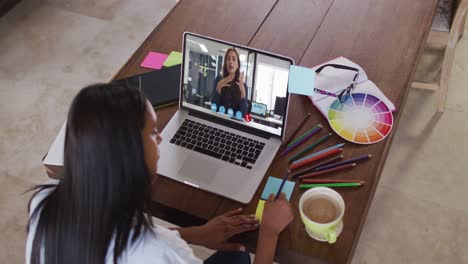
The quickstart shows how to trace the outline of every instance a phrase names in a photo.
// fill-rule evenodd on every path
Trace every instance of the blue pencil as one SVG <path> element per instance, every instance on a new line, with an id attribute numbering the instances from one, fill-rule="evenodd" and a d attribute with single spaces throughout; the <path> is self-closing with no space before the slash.
<path id="1" fill-rule="evenodd" d="M 327 139 L 332 136 L 332 133 L 328 133 L 328 134 L 319 139 L 312 144 L 290 158 L 289 157 L 288 162 L 290 162 L 296 159 L 300 156 L 304 154 L 313 149 L 321 143 Z"/>
<path id="2" fill-rule="evenodd" d="M 281 193 L 287 179 L 289 175 L 290 171 L 289 169 L 286 171 L 281 184 L 277 193 L 275 197 L 275 199 L 276 201 L 279 197 L 280 193 Z"/>
<path id="3" fill-rule="evenodd" d="M 323 153 L 332 149 L 338 148 L 342 148 L 345 144 L 346 143 L 341 143 L 336 145 L 325 149 L 312 154 L 308 156 L 304 157 L 300 159 L 298 159 L 292 162 L 292 164 L 294 164 L 302 161 Z"/>

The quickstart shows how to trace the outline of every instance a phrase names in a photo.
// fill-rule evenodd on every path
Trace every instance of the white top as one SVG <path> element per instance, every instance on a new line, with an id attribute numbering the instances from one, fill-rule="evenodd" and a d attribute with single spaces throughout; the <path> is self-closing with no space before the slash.
<path id="1" fill-rule="evenodd" d="M 139 239 L 123 252 L 118 262 L 124 264 L 139 263 L 173 263 L 190 264 L 194 263 L 199 264 L 203 262 L 195 256 L 192 250 L 186 242 L 182 239 L 177 231 L 168 229 L 161 226 L 157 226 L 153 229 L 154 235 L 149 233 L 141 235 Z M 38 219 L 33 219 L 31 222 L 30 231 L 27 237 L 26 252 L 26 263 L 30 264 L 30 257 L 33 239 L 35 234 Z M 47 189 L 37 194 L 31 203 L 30 213 L 32 213 L 40 201 L 46 197 L 52 190 L 52 189 Z M 106 264 L 113 264 L 113 243 L 111 241 L 106 258 Z"/>

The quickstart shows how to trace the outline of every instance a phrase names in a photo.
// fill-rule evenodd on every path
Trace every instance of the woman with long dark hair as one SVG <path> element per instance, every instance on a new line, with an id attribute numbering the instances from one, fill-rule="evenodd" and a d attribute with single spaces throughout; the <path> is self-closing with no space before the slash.
<path id="1" fill-rule="evenodd" d="M 233 48 L 229 48 L 226 52 L 224 57 L 223 70 L 222 75 L 218 75 L 215 79 L 214 84 L 214 88 L 212 102 L 216 103 L 217 107 L 224 106 L 226 110 L 230 108 L 235 112 L 240 111 L 244 117 L 247 113 L 248 107 L 248 102 L 247 98 L 248 92 L 248 88 L 244 81 L 244 73 L 240 71 L 240 61 L 238 52 Z"/>
<path id="2" fill-rule="evenodd" d="M 120 83 L 90 85 L 80 91 L 73 101 L 69 111 L 66 127 L 64 158 L 64 168 L 59 180 L 35 187 L 36 191 L 29 204 L 30 217 L 28 225 L 28 236 L 26 250 L 26 263 L 200 263 L 186 243 L 196 244 L 219 250 L 232 251 L 224 254 L 220 251 L 208 259 L 206 263 L 227 263 L 226 259 L 242 259 L 249 261 L 248 254 L 239 255 L 232 252 L 246 250 L 242 245 L 225 242 L 228 238 L 239 233 L 253 230 L 258 227 L 258 222 L 250 215 L 241 215 L 241 208 L 209 220 L 205 225 L 171 230 L 153 224 L 148 208 L 152 185 L 156 176 L 157 164 L 159 157 L 158 145 L 162 140 L 156 127 L 156 115 L 152 107 L 139 90 Z M 257 252 L 259 263 L 271 263 L 278 235 L 292 219 L 291 209 L 286 199 L 282 198 L 267 203 L 264 216 L 270 220 L 263 220 L 260 230 L 259 248 L 265 248 Z"/>

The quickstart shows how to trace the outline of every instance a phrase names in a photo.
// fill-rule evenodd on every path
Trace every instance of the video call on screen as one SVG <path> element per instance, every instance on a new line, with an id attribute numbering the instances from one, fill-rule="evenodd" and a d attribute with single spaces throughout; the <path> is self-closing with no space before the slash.
<path id="1" fill-rule="evenodd" d="M 288 74 L 291 63 L 287 60 L 207 39 L 190 35 L 186 35 L 185 48 L 183 86 L 183 105 L 187 107 L 233 120 L 241 124 L 263 130 L 280 136 L 286 109 Z"/>

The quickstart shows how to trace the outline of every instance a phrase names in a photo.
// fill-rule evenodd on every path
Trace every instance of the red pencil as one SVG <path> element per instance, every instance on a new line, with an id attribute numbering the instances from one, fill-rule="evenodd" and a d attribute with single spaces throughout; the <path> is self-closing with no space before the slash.
<path id="1" fill-rule="evenodd" d="M 302 174 L 308 173 L 316 170 L 314 169 L 316 168 L 330 164 L 338 160 L 340 160 L 345 156 L 341 155 L 339 155 L 332 158 L 326 160 L 310 167 L 294 173 L 289 176 L 292 178 L 294 178 Z"/>
<path id="2" fill-rule="evenodd" d="M 364 181 L 360 180 L 355 180 L 333 179 L 302 179 L 302 183 L 357 183 L 364 184 Z"/>
<path id="3" fill-rule="evenodd" d="M 332 149 L 319 155 L 315 156 L 297 163 L 291 165 L 290 168 L 292 170 L 296 169 L 319 160 L 335 154 L 340 152 L 344 149 L 342 148 L 335 148 L 337 149 Z"/>
<path id="4" fill-rule="evenodd" d="M 314 173 L 304 175 L 299 177 L 300 180 L 307 178 L 313 177 L 337 171 L 355 167 L 358 164 L 354 163 L 350 163 L 352 164 L 348 164 L 340 166 L 326 170 L 319 171 Z"/>

